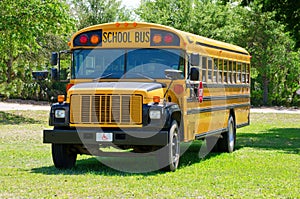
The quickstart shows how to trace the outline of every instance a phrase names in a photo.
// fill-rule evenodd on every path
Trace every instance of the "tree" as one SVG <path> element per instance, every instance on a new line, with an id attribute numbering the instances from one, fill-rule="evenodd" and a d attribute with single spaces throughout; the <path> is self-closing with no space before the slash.
<path id="1" fill-rule="evenodd" d="M 1 85 L 0 89 L 0 93 L 7 95 L 11 93 L 20 94 L 24 86 L 23 81 L 31 77 L 32 67 L 36 68 L 40 68 L 39 65 L 45 62 L 45 57 L 41 52 L 54 41 L 46 40 L 48 35 L 60 35 L 55 38 L 63 39 L 73 28 L 73 22 L 69 15 L 69 10 L 67 4 L 62 1 L 56 0 L 45 0 L 41 1 L 37 0 L 21 0 L 17 1 L 3 0 L 0 3 L 1 16 L 0 14 L 0 60 L 0 81 Z"/>
<path id="2" fill-rule="evenodd" d="M 74 7 L 76 12 L 72 14 L 78 21 L 77 29 L 81 29 L 88 26 L 104 23 L 112 22 L 118 20 L 129 20 L 130 18 L 130 14 L 128 10 L 127 10 L 123 7 L 121 7 L 121 1 L 119 0 L 72 0 L 72 4 Z"/>
<path id="3" fill-rule="evenodd" d="M 290 64 L 291 54 L 294 47 L 294 43 L 290 36 L 284 32 L 285 26 L 274 20 L 274 12 L 261 12 L 261 6 L 256 4 L 252 4 L 248 13 L 244 13 L 248 16 L 242 16 L 241 21 L 247 29 L 241 33 L 240 42 L 246 47 L 253 57 L 252 62 L 252 68 L 257 76 L 254 80 L 256 86 L 252 88 L 253 92 L 260 95 L 253 95 L 254 99 L 262 99 L 262 102 L 255 102 L 255 103 L 267 105 L 273 105 L 282 99 L 285 98 L 283 94 L 285 93 L 286 86 L 282 87 L 282 82 L 285 82 L 288 74 L 291 68 L 295 67 Z M 262 91 L 261 93 L 256 91 Z"/>
<path id="4" fill-rule="evenodd" d="M 157 23 L 170 26 L 182 30 L 189 31 L 191 28 L 191 21 L 193 6 L 193 0 L 171 0 L 167 1 L 163 0 L 158 0 L 154 1 L 150 0 L 142 0 L 140 7 L 136 11 L 137 15 L 143 20 L 148 22 Z"/>
<path id="5" fill-rule="evenodd" d="M 241 46 L 247 49 L 253 57 L 252 62 L 252 100 L 255 105 L 270 105 L 274 104 L 281 105 L 289 105 L 296 102 L 295 92 L 298 87 L 300 70 L 299 61 L 299 52 L 294 52 L 294 43 L 290 36 L 285 32 L 285 26 L 275 20 L 276 12 L 263 12 L 262 5 L 257 3 L 248 4 L 251 1 L 239 1 L 247 3 L 248 7 L 238 6 L 231 1 L 223 3 L 219 1 L 204 0 L 184 1 L 169 1 L 155 0 L 157 1 L 144 0 L 137 12 L 140 18 L 148 22 L 158 23 L 171 26 L 181 30 L 190 32 L 207 37 L 223 41 Z"/>
<path id="6" fill-rule="evenodd" d="M 261 8 L 263 12 L 275 12 L 274 19 L 278 22 L 280 22 L 286 25 L 285 30 L 291 33 L 291 35 L 295 41 L 296 43 L 295 47 L 300 49 L 300 27 L 299 23 L 300 19 L 300 1 L 298 0 L 275 0 L 277 1 L 271 0 L 219 0 L 220 4 L 225 5 L 228 3 L 235 2 L 239 3 L 242 6 L 248 6 L 254 3 L 257 4 L 261 5 Z"/>
<path id="7" fill-rule="evenodd" d="M 274 11 L 276 12 L 275 17 L 276 20 L 281 22 L 285 24 L 286 26 L 286 30 L 291 32 L 291 34 L 295 40 L 296 42 L 296 47 L 300 49 L 300 27 L 299 23 L 300 19 L 300 1 L 298 0 L 275 0 L 277 1 L 271 0 L 261 0 L 263 5 L 263 11 Z"/>

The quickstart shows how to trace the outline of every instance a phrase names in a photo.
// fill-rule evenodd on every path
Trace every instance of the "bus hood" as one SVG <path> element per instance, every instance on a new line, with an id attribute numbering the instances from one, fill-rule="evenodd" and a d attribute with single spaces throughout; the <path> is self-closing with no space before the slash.
<path id="1" fill-rule="evenodd" d="M 93 82 L 91 83 L 80 83 L 75 85 L 68 91 L 70 95 L 75 94 L 89 95 L 100 94 L 111 94 L 115 95 L 124 94 L 140 94 L 145 96 L 148 93 L 154 93 L 159 96 L 163 94 L 163 90 L 166 86 L 164 84 L 155 82 Z"/>

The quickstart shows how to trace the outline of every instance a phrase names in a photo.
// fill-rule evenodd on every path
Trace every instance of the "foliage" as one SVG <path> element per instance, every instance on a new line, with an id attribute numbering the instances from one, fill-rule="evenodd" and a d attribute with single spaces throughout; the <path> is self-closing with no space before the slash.
<path id="1" fill-rule="evenodd" d="M 299 106 L 300 100 L 295 91 L 299 88 L 300 61 L 299 38 L 299 2 L 286 0 L 273 1 L 269 0 L 174 0 L 167 1 L 161 0 L 142 0 L 140 6 L 135 12 L 141 20 L 171 26 L 178 29 L 245 47 L 252 54 L 252 104 L 257 105 L 274 105 Z M 48 65 L 50 52 L 68 49 L 67 40 L 75 30 L 92 25 L 119 20 L 123 21 L 130 20 L 132 16 L 130 11 L 121 6 L 121 0 L 46 0 L 42 1 L 34 0 L 23 0 L 17 1 L 1 0 L 0 6 L 0 97 L 13 97 L 33 99 L 49 99 L 51 95 L 57 93 L 53 88 L 58 88 L 62 93 L 65 85 L 48 81 L 39 84 L 32 80 L 31 71 L 49 69 Z M 68 74 L 70 64 L 69 57 L 65 57 L 62 66 L 62 71 Z M 48 87 L 48 91 L 43 88 Z"/>
<path id="2" fill-rule="evenodd" d="M 130 14 L 128 10 L 127 10 L 123 7 L 121 7 L 121 1 L 119 0 L 73 0 L 72 2 L 72 6 L 74 6 L 75 10 L 73 14 L 74 16 L 78 21 L 77 29 L 81 29 L 88 26 L 105 23 L 112 22 L 118 20 L 129 20 L 130 18 Z"/>
<path id="3" fill-rule="evenodd" d="M 295 44 L 287 32 L 285 32 L 285 26 L 275 20 L 276 12 L 262 12 L 262 5 L 254 2 L 247 7 L 236 6 L 239 4 L 206 0 L 184 1 L 183 0 L 167 2 L 159 0 L 154 1 L 144 0 L 137 12 L 142 19 L 149 22 L 153 22 L 171 26 L 179 29 L 214 39 L 236 44 L 242 46 L 248 50 L 252 56 L 252 103 L 255 105 L 285 105 L 287 106 L 299 104 L 299 99 L 295 92 L 299 86 L 299 76 L 300 72 L 299 53 L 293 51 Z"/>
<path id="4" fill-rule="evenodd" d="M 0 67 L 0 84 L 1 82 L 0 90 L 1 94 L 5 96 L 28 96 L 32 97 L 31 92 L 35 92 L 38 88 L 37 84 L 33 83 L 31 77 L 31 72 L 36 69 L 41 70 L 48 61 L 49 51 L 51 49 L 60 47 L 62 42 L 66 43 L 65 40 L 66 35 L 73 29 L 73 20 L 70 18 L 67 4 L 63 1 L 55 0 L 46 0 L 42 1 L 34 0 L 25 0 L 15 1 L 4 0 L 0 2 L 1 15 L 0 16 Z"/>
<path id="5" fill-rule="evenodd" d="M 158 0 L 154 1 L 150 0 L 145 0 L 141 2 L 140 7 L 136 10 L 136 14 L 140 16 L 141 19 L 147 21 L 147 22 L 158 23 L 163 25 L 167 25 L 175 28 L 187 31 L 192 27 L 190 22 L 192 17 L 193 1 L 191 0 L 168 0 L 170 1 Z"/>
<path id="6" fill-rule="evenodd" d="M 298 53 L 293 52 L 294 42 L 288 34 L 284 32 L 284 26 L 273 19 L 275 14 L 272 12 L 262 12 L 260 6 L 252 4 L 249 11 L 245 13 L 246 15 L 242 15 L 240 23 L 245 27 L 248 26 L 245 30 L 240 32 L 239 44 L 246 47 L 253 57 L 252 62 L 252 67 L 256 70 L 257 76 L 253 81 L 256 86 L 252 88 L 252 95 L 253 93 L 252 101 L 254 105 L 264 104 L 265 105 L 297 105 L 297 99 L 295 92 L 298 86 L 300 70 L 300 63 L 296 61 Z"/>

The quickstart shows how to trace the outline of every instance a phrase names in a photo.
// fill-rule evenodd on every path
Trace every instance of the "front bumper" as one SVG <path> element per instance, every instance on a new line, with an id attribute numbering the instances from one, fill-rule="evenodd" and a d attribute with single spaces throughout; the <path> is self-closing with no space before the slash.
<path id="1" fill-rule="evenodd" d="M 117 130 L 112 129 L 108 130 L 100 129 L 66 129 L 68 130 L 60 129 L 55 129 L 51 130 L 43 130 L 43 143 L 68 144 L 82 144 L 86 145 L 93 144 L 107 144 L 118 145 L 151 146 L 163 146 L 168 144 L 168 131 L 160 130 L 138 129 L 129 129 L 123 130 L 115 129 Z M 112 133 L 113 137 L 113 142 L 100 142 L 96 141 L 96 133 Z"/>

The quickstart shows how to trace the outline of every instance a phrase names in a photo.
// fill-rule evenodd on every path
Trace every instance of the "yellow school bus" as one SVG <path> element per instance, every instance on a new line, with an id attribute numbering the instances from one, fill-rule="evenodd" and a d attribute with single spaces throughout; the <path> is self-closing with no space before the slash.
<path id="1" fill-rule="evenodd" d="M 61 53 L 70 53 L 72 61 L 70 79 L 67 88 L 67 96 L 58 96 L 58 103 L 52 104 L 49 122 L 54 128 L 50 130 L 44 130 L 43 143 L 52 143 L 52 155 L 55 167 L 64 169 L 71 168 L 75 165 L 77 154 L 103 155 L 101 147 L 112 146 L 122 149 L 127 149 L 137 153 L 150 153 L 158 151 L 157 156 L 158 164 L 163 168 L 172 171 L 177 169 L 180 156 L 180 143 L 201 139 L 205 139 L 208 150 L 227 152 L 234 151 L 236 136 L 236 128 L 249 125 L 250 105 L 250 55 L 246 50 L 240 47 L 178 30 L 170 27 L 150 23 L 124 22 L 117 22 L 97 25 L 85 28 L 75 33 L 69 43 L 70 50 L 52 54 L 52 65 L 58 64 L 58 68 L 53 74 L 59 73 L 59 61 Z"/>

